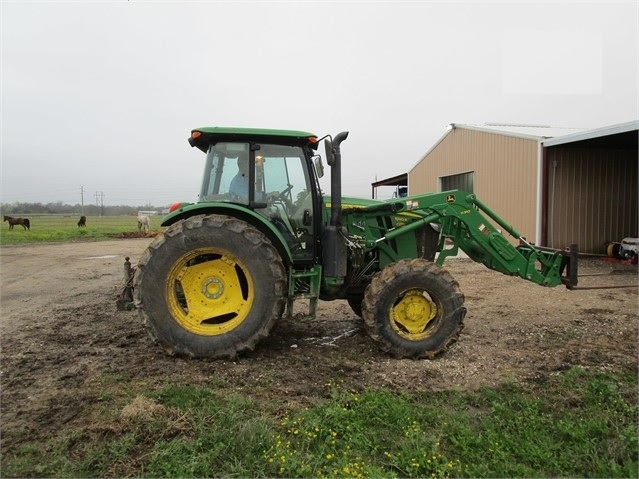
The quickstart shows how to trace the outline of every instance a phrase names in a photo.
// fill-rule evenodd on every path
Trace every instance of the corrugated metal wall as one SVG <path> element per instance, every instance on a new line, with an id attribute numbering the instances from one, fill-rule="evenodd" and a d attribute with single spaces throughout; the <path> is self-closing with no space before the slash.
<path id="1" fill-rule="evenodd" d="M 536 229 L 537 168 L 538 142 L 534 140 L 459 128 L 454 128 L 409 173 L 409 195 L 438 191 L 440 177 L 474 171 L 474 193 L 501 217 L 531 241 L 535 241 Z"/>
<path id="2" fill-rule="evenodd" d="M 638 231 L 638 212 L 637 208 L 638 196 L 637 175 L 638 163 L 636 150 L 629 150 L 598 148 L 577 148 L 563 145 L 547 148 L 546 153 L 548 169 L 548 206 L 547 210 L 548 226 L 547 237 L 549 246 L 561 248 L 577 242 L 580 252 L 600 254 L 605 253 L 605 243 L 609 241 L 619 241 L 627 236 L 636 236 Z M 557 167 L 553 168 L 555 160 Z"/>

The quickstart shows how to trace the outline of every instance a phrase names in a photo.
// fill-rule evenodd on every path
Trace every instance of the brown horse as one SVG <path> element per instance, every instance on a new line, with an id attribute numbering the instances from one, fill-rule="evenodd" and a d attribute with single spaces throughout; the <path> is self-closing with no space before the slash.
<path id="1" fill-rule="evenodd" d="M 9 224 L 9 229 L 12 230 L 15 225 L 19 225 L 23 226 L 24 230 L 29 230 L 30 228 L 30 220 L 27 218 L 16 218 L 9 216 L 4 216 L 4 221 L 7 221 Z"/>

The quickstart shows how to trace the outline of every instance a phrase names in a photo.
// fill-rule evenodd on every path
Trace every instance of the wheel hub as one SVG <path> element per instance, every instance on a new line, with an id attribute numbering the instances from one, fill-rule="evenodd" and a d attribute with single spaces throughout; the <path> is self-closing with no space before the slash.
<path id="1" fill-rule="evenodd" d="M 200 250 L 185 256 L 178 261 L 169 276 L 167 283 L 171 312 L 180 325 L 191 332 L 203 335 L 215 335 L 228 333 L 243 322 L 251 309 L 254 296 L 251 278 L 246 275 L 247 270 L 238 259 L 230 255 L 213 256 L 212 252 Z M 205 261 L 192 261 L 204 257 Z"/>
<path id="2" fill-rule="evenodd" d="M 410 334 L 420 334 L 424 332 L 428 324 L 437 314 L 437 306 L 420 291 L 409 291 L 392 309 L 392 315 L 396 324 Z"/>
<path id="3" fill-rule="evenodd" d="M 224 293 L 224 283 L 217 277 L 209 277 L 203 281 L 202 286 L 202 294 L 209 299 L 215 300 L 221 297 Z"/>

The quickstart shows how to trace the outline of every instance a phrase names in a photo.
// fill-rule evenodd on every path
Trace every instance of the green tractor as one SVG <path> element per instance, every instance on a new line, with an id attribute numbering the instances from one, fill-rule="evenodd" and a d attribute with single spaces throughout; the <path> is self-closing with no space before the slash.
<path id="1" fill-rule="evenodd" d="M 341 197 L 341 146 L 348 132 L 322 138 L 304 131 L 209 127 L 192 130 L 188 143 L 207 154 L 199 202 L 173 204 L 161 225 L 166 228 L 150 244 L 132 272 L 128 292 L 118 306 L 136 308 L 152 336 L 168 353 L 200 358 L 232 358 L 251 349 L 269 333 L 283 314 L 296 319 L 314 318 L 318 302 L 345 299 L 382 350 L 397 358 L 433 358 L 455 342 L 461 332 L 466 311 L 460 286 L 441 264 L 460 249 L 470 258 L 506 275 L 515 275 L 543 286 L 577 285 L 577 251 L 574 245 L 564 250 L 538 248 L 527 241 L 472 194 L 458 190 L 395 198 L 383 201 Z M 323 174 L 323 161 L 316 148 L 323 142 L 331 177 L 330 197 L 323 194 L 318 180 Z M 514 247 L 497 228 L 502 228 L 520 242 Z"/>

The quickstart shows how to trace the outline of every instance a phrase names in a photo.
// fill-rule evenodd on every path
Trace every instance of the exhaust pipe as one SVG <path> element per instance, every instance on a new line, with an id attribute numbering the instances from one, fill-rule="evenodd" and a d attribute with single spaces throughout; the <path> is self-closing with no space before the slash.
<path id="1" fill-rule="evenodd" d="M 330 147 L 331 151 L 327 160 L 328 163 L 331 167 L 331 213 L 330 226 L 341 226 L 342 185 L 341 166 L 341 154 L 340 145 L 348 136 L 349 132 L 342 132 L 336 135 Z"/>
<path id="2" fill-rule="evenodd" d="M 332 142 L 325 140 L 325 147 L 327 158 L 327 162 L 331 168 L 331 216 L 329 224 L 325 230 L 323 240 L 323 266 L 325 277 L 333 278 L 331 282 L 335 287 L 343 284 L 347 271 L 347 247 L 344 239 L 347 233 L 341 225 L 342 192 L 341 167 L 341 157 L 340 144 L 348 137 L 348 132 L 341 132 L 335 136 Z"/>

